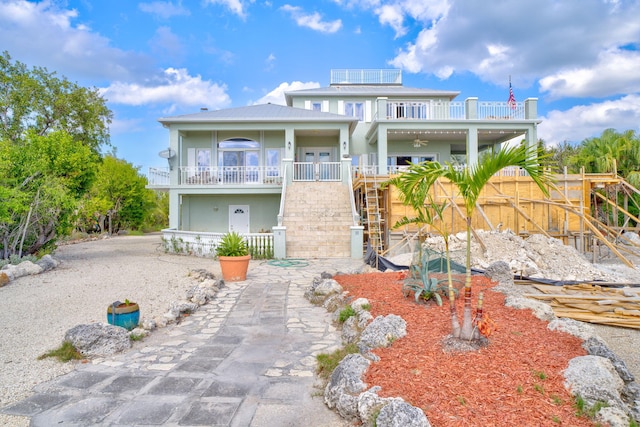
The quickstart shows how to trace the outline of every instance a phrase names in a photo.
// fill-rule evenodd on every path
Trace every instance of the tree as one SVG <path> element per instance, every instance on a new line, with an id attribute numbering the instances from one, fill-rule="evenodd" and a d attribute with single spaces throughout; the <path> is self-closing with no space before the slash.
<path id="1" fill-rule="evenodd" d="M 567 168 L 568 173 L 575 173 L 579 172 L 579 167 L 576 167 L 574 160 L 580 149 L 577 144 L 572 144 L 567 141 L 564 141 L 553 147 L 546 147 L 544 141 L 540 140 L 540 148 L 545 152 L 547 160 L 544 165 L 550 168 L 552 172 L 561 174 L 564 173 L 564 168 Z"/>
<path id="2" fill-rule="evenodd" d="M 21 141 L 29 130 L 41 136 L 54 131 L 66 131 L 72 139 L 89 147 L 95 153 L 99 153 L 101 146 L 109 144 L 109 128 L 113 115 L 106 105 L 98 90 L 82 87 L 64 78 L 57 77 L 55 73 L 48 72 L 46 68 L 35 67 L 30 70 L 21 62 L 13 62 L 6 50 L 0 57 L 0 140 L 8 140 L 14 143 Z"/>
<path id="3" fill-rule="evenodd" d="M 633 130 L 628 130 L 622 133 L 618 132 L 614 129 L 606 129 L 600 136 L 586 139 L 581 143 L 579 152 L 573 161 L 578 165 L 585 168 L 585 172 L 590 173 L 600 173 L 613 172 L 615 168 L 621 175 L 626 177 L 632 171 L 637 170 L 640 165 L 640 141 Z"/>
<path id="4" fill-rule="evenodd" d="M 446 178 L 456 186 L 463 200 L 465 212 L 467 240 L 465 286 L 463 320 L 459 335 L 454 336 L 461 339 L 470 340 L 479 338 L 478 330 L 474 328 L 472 314 L 471 242 L 471 220 L 481 191 L 494 174 L 506 167 L 513 166 L 524 169 L 547 197 L 549 193 L 545 185 L 551 178 L 548 172 L 540 166 L 539 159 L 540 150 L 536 147 L 530 148 L 522 144 L 517 146 L 501 150 L 494 155 L 485 157 L 478 164 L 461 168 L 455 168 L 451 163 L 443 164 L 435 162 L 426 162 L 418 164 L 411 164 L 406 172 L 397 177 L 394 183 L 410 202 L 413 207 L 423 205 L 428 198 L 430 190 L 439 178 Z"/>
<path id="5" fill-rule="evenodd" d="M 0 57 L 0 195 L 2 199 L 0 210 L 0 254 L 5 258 L 15 253 L 33 253 L 54 245 L 58 236 L 69 231 L 71 223 L 71 213 L 76 209 L 78 201 L 90 187 L 95 176 L 95 166 L 100 159 L 101 146 L 108 145 L 108 126 L 113 116 L 97 89 L 83 88 L 42 68 L 28 69 L 24 64 L 12 61 L 8 53 L 4 52 Z"/>
<path id="6" fill-rule="evenodd" d="M 447 266 L 447 294 L 449 302 L 452 336 L 456 337 L 460 337 L 460 325 L 455 302 L 456 295 L 453 284 L 453 279 L 451 267 L 450 246 L 449 238 L 450 232 L 446 224 L 443 220 L 443 214 L 446 207 L 447 203 L 438 204 L 428 192 L 426 198 L 421 200 L 421 195 L 415 198 L 411 188 L 405 188 L 402 181 L 398 176 L 389 180 L 385 185 L 391 184 L 396 186 L 400 192 L 400 199 L 405 205 L 410 205 L 416 214 L 413 218 L 405 216 L 395 223 L 394 228 L 396 228 L 410 224 L 415 224 L 419 226 L 419 233 L 420 257 L 422 260 L 422 225 L 429 225 L 439 232 L 444 241 Z"/>
<path id="7" fill-rule="evenodd" d="M 37 135 L 32 131 L 28 131 L 24 141 L 14 143 L 4 140 L 0 144 L 0 194 L 4 195 L 0 212 L 0 232 L 4 259 L 13 254 L 34 253 L 55 242 L 56 237 L 67 233 L 71 226 L 71 218 L 79 197 L 86 191 L 94 176 L 95 166 L 100 159 L 90 148 L 75 140 L 64 131 L 52 132 L 43 136 Z"/>
<path id="8" fill-rule="evenodd" d="M 93 184 L 79 214 L 79 219 L 85 219 L 84 223 L 80 220 L 78 224 L 79 228 L 88 228 L 97 222 L 102 232 L 106 230 L 111 234 L 125 228 L 137 230 L 141 229 L 149 217 L 149 213 L 156 208 L 156 197 L 154 192 L 145 188 L 147 182 L 146 177 L 140 175 L 139 170 L 131 164 L 112 155 L 107 155 L 103 160 L 97 172 L 98 177 Z"/>

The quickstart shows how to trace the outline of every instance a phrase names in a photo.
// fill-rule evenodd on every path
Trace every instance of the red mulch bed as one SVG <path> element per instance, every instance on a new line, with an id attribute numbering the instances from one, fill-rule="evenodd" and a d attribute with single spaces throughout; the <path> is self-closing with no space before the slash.
<path id="1" fill-rule="evenodd" d="M 484 291 L 484 311 L 495 323 L 495 329 L 489 337 L 489 344 L 479 350 L 465 353 L 448 353 L 443 351 L 442 341 L 451 331 L 449 308 L 446 298 L 441 308 L 434 303 L 416 305 L 413 295 L 405 298 L 401 290 L 404 273 L 373 273 L 358 275 L 343 275 L 334 277 L 353 298 L 364 297 L 370 301 L 372 316 L 392 314 L 400 315 L 407 323 L 407 336 L 394 342 L 391 347 L 373 351 L 381 360 L 372 364 L 366 374 L 365 381 L 369 386 L 378 385 L 383 388 L 378 395 L 386 397 L 400 397 L 424 411 L 433 426 L 594 426 L 593 421 L 577 416 L 573 398 L 564 387 L 563 371 L 571 358 L 587 354 L 582 348 L 580 339 L 565 333 L 547 330 L 547 323 L 538 319 L 528 310 L 518 310 L 504 306 L 504 295 L 489 289 L 496 285 L 483 276 L 473 276 L 473 305 L 480 290 Z M 459 297 L 457 310 L 462 324 L 462 298 Z"/>

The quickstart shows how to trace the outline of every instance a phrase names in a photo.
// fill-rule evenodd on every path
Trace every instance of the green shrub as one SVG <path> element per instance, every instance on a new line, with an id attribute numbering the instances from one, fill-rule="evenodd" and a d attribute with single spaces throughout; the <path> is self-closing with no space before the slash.
<path id="1" fill-rule="evenodd" d="M 61 362 L 67 362 L 71 360 L 79 360 L 84 358 L 80 352 L 74 347 L 72 343 L 68 341 L 64 341 L 60 347 L 56 349 L 50 351 L 38 357 L 38 360 L 40 360 L 51 357 L 55 358 Z"/>
<path id="2" fill-rule="evenodd" d="M 317 371 L 318 375 L 325 380 L 329 378 L 342 359 L 349 354 L 353 354 L 358 352 L 357 344 L 352 343 L 329 354 L 322 353 L 316 356 L 317 364 L 318 362 Z"/>
<path id="3" fill-rule="evenodd" d="M 354 309 L 350 306 L 347 306 L 341 310 L 339 315 L 339 319 L 338 319 L 340 323 L 344 323 L 347 319 L 355 315 L 356 314 Z"/>

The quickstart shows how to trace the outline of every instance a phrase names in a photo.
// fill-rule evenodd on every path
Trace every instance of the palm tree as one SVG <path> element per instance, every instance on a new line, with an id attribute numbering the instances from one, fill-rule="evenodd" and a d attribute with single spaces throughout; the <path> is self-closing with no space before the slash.
<path id="1" fill-rule="evenodd" d="M 400 199 L 403 203 L 411 206 L 416 214 L 416 216 L 410 218 L 405 216 L 395 223 L 394 228 L 401 227 L 410 224 L 416 224 L 420 227 L 419 232 L 419 243 L 421 251 L 423 240 L 421 237 L 422 225 L 427 224 L 434 228 L 443 237 L 445 246 L 445 256 L 447 264 L 448 292 L 448 296 L 452 329 L 452 335 L 456 337 L 460 336 L 460 326 L 455 303 L 456 296 L 453 284 L 453 279 L 451 269 L 451 262 L 449 244 L 449 230 L 443 220 L 443 213 L 448 203 L 438 204 L 428 192 L 426 198 L 420 201 L 418 197 L 413 197 L 413 193 L 405 193 L 397 177 L 390 180 L 385 183 L 394 185 L 400 190 Z"/>
<path id="2" fill-rule="evenodd" d="M 461 339 L 470 340 L 479 338 L 479 332 L 474 328 L 472 315 L 471 244 L 471 221 L 480 193 L 491 177 L 502 169 L 510 166 L 519 167 L 525 170 L 542 191 L 544 195 L 548 196 L 549 192 L 545 185 L 552 179 L 549 172 L 541 167 L 539 161 L 540 148 L 530 147 L 522 144 L 517 146 L 504 149 L 490 156 L 486 156 L 477 164 L 460 169 L 455 167 L 450 163 L 442 164 L 435 162 L 428 162 L 410 165 L 407 171 L 394 179 L 393 183 L 407 199 L 413 207 L 422 205 L 428 198 L 429 191 L 440 177 L 446 178 L 456 186 L 463 200 L 465 212 L 467 241 L 466 254 L 466 267 L 463 321 L 459 336 L 454 336 Z"/>

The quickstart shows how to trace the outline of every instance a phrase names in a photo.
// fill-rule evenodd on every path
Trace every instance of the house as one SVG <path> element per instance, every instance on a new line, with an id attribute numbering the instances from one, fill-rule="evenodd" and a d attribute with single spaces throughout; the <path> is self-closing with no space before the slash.
<path id="1" fill-rule="evenodd" d="M 513 104 L 502 101 L 483 101 L 473 98 L 457 101 L 458 92 L 404 87 L 400 70 L 348 70 L 331 70 L 329 87 L 286 92 L 286 106 L 272 104 L 256 105 L 161 118 L 159 122 L 169 130 L 169 148 L 160 154 L 169 161 L 166 169 L 150 168 L 148 188 L 168 191 L 170 198 L 169 228 L 162 232 L 168 250 L 205 254 L 211 252 L 221 234 L 231 230 L 246 234 L 255 255 L 274 258 L 362 257 L 365 240 L 376 240 L 376 247 L 384 245 L 379 216 L 374 198 L 358 198 L 353 186 L 355 177 L 382 176 L 399 171 L 410 162 L 432 161 L 474 164 L 482 151 L 499 149 L 502 143 L 519 137 L 533 145 L 537 140 L 537 98 Z"/>

